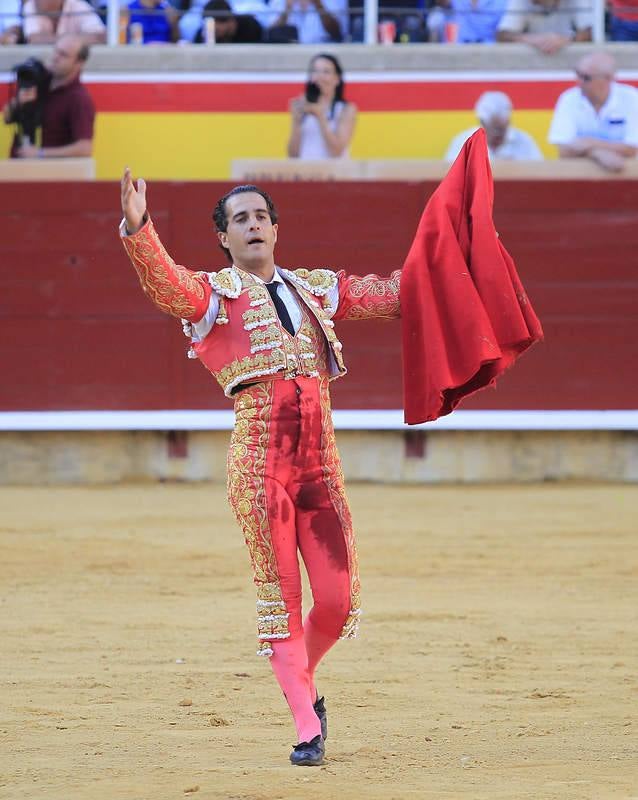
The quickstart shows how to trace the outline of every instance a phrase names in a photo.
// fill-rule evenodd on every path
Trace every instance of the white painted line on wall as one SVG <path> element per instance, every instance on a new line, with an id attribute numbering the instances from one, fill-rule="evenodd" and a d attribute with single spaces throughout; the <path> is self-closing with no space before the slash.
<path id="1" fill-rule="evenodd" d="M 567 81 L 575 84 L 573 70 L 531 72 L 505 71 L 442 71 L 438 72 L 426 71 L 393 71 L 375 72 L 350 70 L 348 74 L 348 83 L 449 83 L 518 82 L 524 83 L 545 82 L 562 82 Z M 87 83 L 154 83 L 172 84 L 191 83 L 229 84 L 236 83 L 270 83 L 297 84 L 307 79 L 307 73 L 302 71 L 286 72 L 222 72 L 169 72 L 83 73 L 83 81 Z M 638 70 L 619 70 L 617 74 L 618 80 L 638 80 Z M 11 83 L 15 80 L 13 73 L 0 71 L 0 83 Z"/>
<path id="2" fill-rule="evenodd" d="M 334 410 L 333 415 L 335 429 L 346 430 L 495 430 L 621 430 L 638 431 L 638 410 L 487 410 L 479 411 L 459 410 L 434 422 L 409 427 L 403 423 L 403 410 Z M 0 412 L 0 431 L 189 430 L 231 430 L 234 422 L 233 410 L 97 411 L 70 411 L 30 411 Z"/>

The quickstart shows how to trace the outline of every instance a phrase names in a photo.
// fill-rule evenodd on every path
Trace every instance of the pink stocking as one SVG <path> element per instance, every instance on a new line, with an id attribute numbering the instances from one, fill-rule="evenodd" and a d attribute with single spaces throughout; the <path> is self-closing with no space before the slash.
<path id="1" fill-rule="evenodd" d="M 304 624 L 304 634 L 308 663 L 308 672 L 312 701 L 314 702 L 317 698 L 317 693 L 314 681 L 314 676 L 316 668 L 323 657 L 328 651 L 338 640 L 338 636 L 328 635 L 320 630 L 313 621 L 312 611 L 307 617 Z"/>
<path id="2" fill-rule="evenodd" d="M 290 708 L 296 728 L 299 742 L 309 742 L 317 735 L 321 733 L 321 726 L 313 707 L 314 697 L 311 697 L 311 689 L 308 671 L 308 662 L 305 643 L 302 637 L 272 642 L 273 654 L 270 659 L 273 670 Z"/>

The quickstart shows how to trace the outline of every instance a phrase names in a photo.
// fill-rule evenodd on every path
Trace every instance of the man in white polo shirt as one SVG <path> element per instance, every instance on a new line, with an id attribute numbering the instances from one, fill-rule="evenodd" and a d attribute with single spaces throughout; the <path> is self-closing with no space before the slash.
<path id="1" fill-rule="evenodd" d="M 608 171 L 618 172 L 623 170 L 627 159 L 635 157 L 638 150 L 638 90 L 631 86 L 614 82 L 615 63 L 612 57 L 606 53 L 598 52 L 583 57 L 578 63 L 576 71 L 578 85 L 562 93 L 557 102 L 549 133 L 549 142 L 558 146 L 560 158 L 586 157 L 591 159 Z"/>

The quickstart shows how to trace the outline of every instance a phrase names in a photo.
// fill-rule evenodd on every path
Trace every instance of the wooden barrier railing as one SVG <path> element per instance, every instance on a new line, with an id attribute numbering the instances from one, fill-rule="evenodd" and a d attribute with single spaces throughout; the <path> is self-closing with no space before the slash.
<path id="1" fill-rule="evenodd" d="M 32 181 L 76 181 L 81 180 L 85 181 L 94 180 L 96 175 L 96 167 L 94 158 L 57 158 L 53 159 L 9 159 L 0 161 L 0 182 L 9 181 L 13 182 Z"/>
<path id="2" fill-rule="evenodd" d="M 237 159 L 232 162 L 232 179 L 246 182 L 253 181 L 286 181 L 439 180 L 446 174 L 450 164 L 440 160 L 411 160 L 395 159 L 373 160 L 339 159 L 303 161 L 298 159 Z M 627 162 L 624 171 L 620 173 L 609 173 L 588 159 L 571 159 L 567 160 L 526 161 L 495 161 L 491 167 L 495 178 L 501 180 L 638 180 L 638 159 Z"/>
<path id="3" fill-rule="evenodd" d="M 0 411 L 229 409 L 230 405 L 205 369 L 186 357 L 187 344 L 178 321 L 160 313 L 144 295 L 119 240 L 119 186 L 114 182 L 5 184 L 0 196 L 0 358 L 4 368 L 0 389 Z M 638 392 L 638 340 L 635 334 L 638 302 L 635 255 L 638 250 L 637 181 L 497 180 L 494 215 L 501 240 L 512 254 L 530 298 L 543 323 L 547 341 L 524 356 L 493 390 L 479 393 L 463 406 L 468 409 L 511 410 L 636 409 Z M 278 263 L 286 267 L 327 267 L 362 274 L 386 274 L 402 265 L 413 238 L 420 213 L 439 181 L 265 183 L 264 188 L 272 194 L 279 212 Z M 392 410 L 401 408 L 401 334 L 399 322 L 344 322 L 338 327 L 350 374 L 332 385 L 336 409 Z M 218 270 L 226 264 L 213 230 L 211 211 L 217 199 L 232 186 L 229 182 L 151 182 L 148 189 L 149 208 L 161 238 L 176 261 L 196 269 Z"/>

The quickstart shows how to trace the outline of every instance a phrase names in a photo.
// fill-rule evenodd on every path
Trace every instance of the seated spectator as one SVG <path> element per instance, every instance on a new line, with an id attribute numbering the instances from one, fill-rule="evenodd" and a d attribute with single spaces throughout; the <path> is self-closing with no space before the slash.
<path id="1" fill-rule="evenodd" d="M 447 35 L 449 31 L 448 24 L 453 22 L 454 15 L 450 3 L 444 0 L 440 2 L 435 3 L 429 11 L 426 18 L 427 36 L 428 41 L 434 43 L 442 43 L 448 41 Z"/>
<path id="2" fill-rule="evenodd" d="M 311 59 L 305 95 L 292 99 L 290 106 L 292 126 L 287 149 L 289 158 L 320 159 L 345 157 L 349 155 L 349 145 L 355 130 L 357 107 L 345 100 L 345 84 L 341 64 L 334 56 L 322 53 Z"/>
<path id="3" fill-rule="evenodd" d="M 265 0 L 233 0 L 230 7 L 233 13 L 239 15 L 249 15 L 255 18 L 264 31 L 279 14 L 272 11 Z M 182 40 L 192 42 L 201 30 L 203 23 L 203 13 L 204 7 L 208 0 L 192 0 L 188 11 L 182 15 L 179 21 L 179 30 Z"/>
<path id="4" fill-rule="evenodd" d="M 12 146 L 11 157 L 33 158 L 89 157 L 92 153 L 95 110 L 92 100 L 85 86 L 80 83 L 80 75 L 88 58 L 89 48 L 79 36 L 65 35 L 57 41 L 49 64 L 45 86 L 35 85 L 18 89 L 17 94 L 2 110 L 5 123 L 18 125 L 18 130 Z M 41 128 L 41 147 L 36 146 L 38 130 L 27 130 L 23 120 L 28 118 L 37 120 Z"/>
<path id="5" fill-rule="evenodd" d="M 5 44 L 9 45 L 19 43 L 22 34 L 20 13 L 21 9 L 21 4 L 20 0 L 0 0 L 0 44 Z"/>
<path id="6" fill-rule="evenodd" d="M 203 7 L 203 19 L 211 18 L 215 20 L 215 42 L 220 43 L 258 43 L 263 41 L 263 31 L 262 27 L 255 17 L 248 14 L 235 14 L 226 0 L 211 0 Z M 202 26 L 195 36 L 194 43 L 200 43 L 206 41 L 204 26 Z"/>
<path id="7" fill-rule="evenodd" d="M 590 0 L 508 0 L 506 11 L 498 26 L 497 40 L 501 42 L 521 42 L 532 46 L 548 55 L 554 54 L 571 42 L 580 42 L 591 41 L 593 24 Z"/>
<path id="8" fill-rule="evenodd" d="M 264 30 L 269 27 L 277 16 L 277 12 L 273 11 L 268 0 L 233 0 L 232 5 L 233 11 L 238 14 L 248 14 L 256 18 Z"/>
<path id="9" fill-rule="evenodd" d="M 454 19 L 458 25 L 457 42 L 462 43 L 495 43 L 498 25 L 506 9 L 507 0 L 449 0 L 454 13 Z"/>
<path id="10" fill-rule="evenodd" d="M 422 42 L 427 40 L 426 17 L 426 12 L 424 8 L 424 0 L 379 0 L 379 8 L 378 19 L 380 24 L 387 22 L 393 22 L 396 28 L 395 41 L 400 42 Z M 349 5 L 350 40 L 354 42 L 364 42 L 364 0 L 350 0 Z"/>
<path id="11" fill-rule="evenodd" d="M 298 43 L 307 44 L 330 42 L 342 42 L 348 29 L 347 20 L 348 0 L 271 0 L 270 5 L 272 10 L 276 15 L 271 27 L 278 27 L 286 25 L 293 26 L 298 30 Z"/>
<path id="12" fill-rule="evenodd" d="M 609 0 L 608 5 L 610 13 L 610 32 L 612 40 L 620 42 L 638 41 L 638 0 Z"/>
<path id="13" fill-rule="evenodd" d="M 129 15 L 127 29 L 127 41 L 131 42 L 131 25 L 141 25 L 142 43 L 169 43 L 177 40 L 178 36 L 177 21 L 178 15 L 176 9 L 165 0 L 134 0 L 127 5 Z"/>
<path id="14" fill-rule="evenodd" d="M 543 159 L 541 152 L 533 138 L 528 134 L 510 125 L 512 110 L 512 104 L 509 96 L 502 92 L 496 91 L 490 91 L 481 95 L 475 106 L 475 112 L 481 126 L 485 130 L 490 160 L 519 160 L 538 161 Z M 445 158 L 449 162 L 454 161 L 460 152 L 466 140 L 477 130 L 479 126 L 475 126 L 455 136 L 448 148 Z"/>
<path id="15" fill-rule="evenodd" d="M 92 6 L 85 0 L 26 0 L 23 7 L 23 15 L 24 19 L 23 28 L 26 41 L 31 44 L 44 43 L 53 43 L 58 38 L 69 34 L 81 36 L 86 43 L 106 43 L 106 27 Z"/>
<path id="16" fill-rule="evenodd" d="M 638 151 L 638 89 L 614 81 L 615 65 L 613 58 L 605 53 L 599 52 L 585 56 L 579 61 L 576 72 L 579 85 L 563 92 L 557 102 L 549 133 L 549 142 L 558 146 L 560 158 L 589 158 L 608 171 L 617 172 L 624 168 L 626 160 L 634 157 Z"/>
<path id="17" fill-rule="evenodd" d="M 202 26 L 203 14 L 203 8 L 208 0 L 192 0 L 187 6 L 187 10 L 180 17 L 178 22 L 179 34 L 181 40 L 185 42 L 193 42 L 196 35 Z"/>

